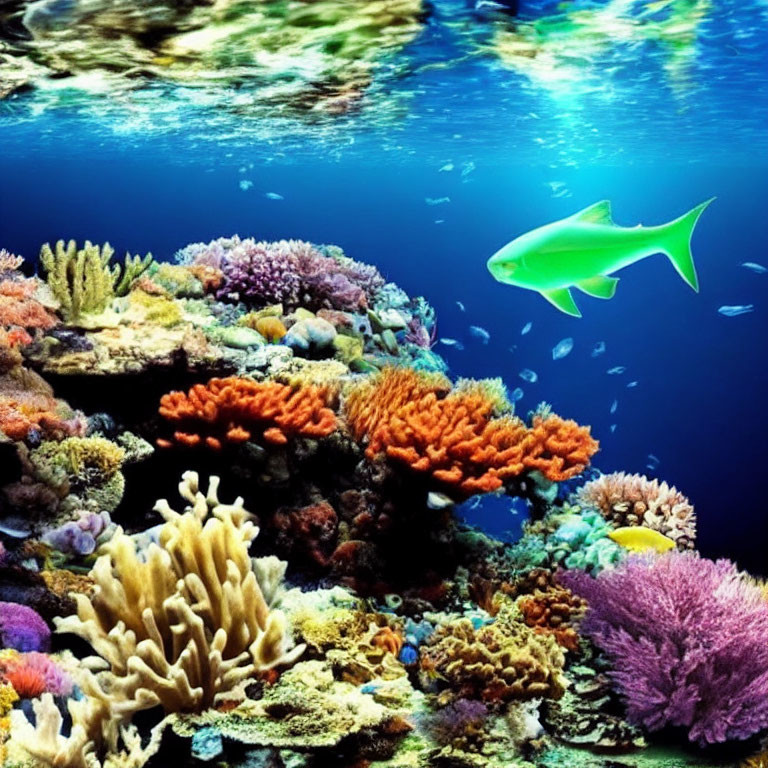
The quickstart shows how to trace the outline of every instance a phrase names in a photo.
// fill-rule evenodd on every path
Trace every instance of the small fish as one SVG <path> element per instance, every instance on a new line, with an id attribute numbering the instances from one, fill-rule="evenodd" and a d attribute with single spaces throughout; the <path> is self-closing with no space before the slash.
<path id="1" fill-rule="evenodd" d="M 278 193 L 274 192 L 268 192 L 264 194 L 268 199 L 278 201 L 284 200 L 284 197 Z"/>
<path id="2" fill-rule="evenodd" d="M 762 264 L 751 262 L 743 262 L 741 266 L 755 273 L 759 274 L 763 274 L 768 272 L 768 267 L 763 266 Z"/>
<path id="3" fill-rule="evenodd" d="M 438 510 L 447 508 L 455 505 L 455 501 L 445 494 L 433 491 L 428 493 L 427 502 L 427 506 L 429 509 Z"/>
<path id="4" fill-rule="evenodd" d="M 659 459 L 659 458 L 652 454 L 648 454 L 648 459 L 658 464 L 660 460 Z"/>
<path id="5" fill-rule="evenodd" d="M 616 412 L 618 408 L 618 400 L 614 399 L 610 407 L 609 412 L 612 414 L 616 413 Z"/>
<path id="6" fill-rule="evenodd" d="M 632 381 L 627 384 L 627 388 L 633 388 L 637 386 L 639 382 L 635 380 L 633 381 Z"/>
<path id="7" fill-rule="evenodd" d="M 752 312 L 754 311 L 754 305 L 749 304 L 747 305 L 723 305 L 718 310 L 719 314 L 729 317 L 733 317 Z"/>
<path id="8" fill-rule="evenodd" d="M 444 223 L 445 223 L 445 219 L 435 219 L 434 222 L 435 225 L 440 225 Z"/>
<path id="9" fill-rule="evenodd" d="M 472 160 L 463 164 L 462 170 L 460 175 L 465 178 L 470 174 L 476 169 L 476 165 Z"/>
<path id="10" fill-rule="evenodd" d="M 618 375 L 623 374 L 626 370 L 626 366 L 616 366 L 607 370 L 608 375 Z"/>
<path id="11" fill-rule="evenodd" d="M 510 400 L 514 403 L 519 401 L 523 398 L 524 394 L 523 390 L 518 387 L 513 390 L 509 396 Z"/>
<path id="12" fill-rule="evenodd" d="M 598 341 L 593 347 L 591 351 L 591 357 L 595 358 L 605 353 L 606 349 L 606 345 L 604 341 Z"/>
<path id="13" fill-rule="evenodd" d="M 564 358 L 572 351 L 574 344 L 573 338 L 568 337 L 563 339 L 553 348 L 552 353 L 553 360 L 558 360 Z"/>
<path id="14" fill-rule="evenodd" d="M 459 341 L 455 339 L 451 338 L 444 337 L 439 339 L 439 343 L 447 346 L 456 348 L 459 351 L 463 350 L 464 348 L 463 344 Z"/>
<path id="15" fill-rule="evenodd" d="M 449 162 L 440 167 L 438 172 L 449 172 L 453 171 L 455 167 L 453 163 Z"/>
<path id="16" fill-rule="evenodd" d="M 479 326 L 471 325 L 469 328 L 470 334 L 481 340 L 483 344 L 488 344 L 490 339 L 490 333 L 485 329 Z"/>
<path id="17" fill-rule="evenodd" d="M 612 220 L 609 201 L 601 201 L 567 218 L 535 229 L 518 237 L 496 252 L 487 262 L 487 267 L 494 278 L 500 282 L 538 292 L 559 310 L 574 317 L 582 317 L 570 291 L 574 287 L 593 297 L 609 299 L 614 296 L 618 280 L 613 273 L 656 253 L 667 255 L 677 272 L 693 290 L 698 291 L 698 279 L 690 248 L 692 234 L 699 217 L 712 199 L 697 206 L 676 220 L 655 227 L 617 227 Z"/>
<path id="18" fill-rule="evenodd" d="M 247 191 L 253 187 L 253 182 L 250 180 L 244 179 L 239 181 L 239 188 L 243 191 Z"/>
<path id="19" fill-rule="evenodd" d="M 521 335 L 525 335 L 529 333 L 532 328 L 533 324 L 533 323 L 529 321 L 529 322 L 525 323 L 525 324 L 521 330 Z"/>
<path id="20" fill-rule="evenodd" d="M 611 433 L 615 433 L 617 426 L 616 424 L 612 424 L 611 426 L 610 424 L 610 431 Z"/>
<path id="21" fill-rule="evenodd" d="M 434 206 L 443 204 L 450 203 L 450 197 L 445 196 L 445 197 L 434 198 L 428 197 L 424 198 L 427 205 Z"/>
<path id="22" fill-rule="evenodd" d="M 527 368 L 520 371 L 519 376 L 522 379 L 530 383 L 535 383 L 538 379 L 538 375 L 532 370 Z"/>
<path id="23" fill-rule="evenodd" d="M 457 306 L 461 312 L 465 312 L 466 310 L 465 306 L 462 302 L 457 300 L 456 303 Z"/>
<path id="24" fill-rule="evenodd" d="M 675 547 L 675 541 L 653 529 L 642 526 L 626 526 L 614 530 L 608 534 L 609 538 L 631 552 L 644 552 L 653 551 L 661 553 L 671 550 Z"/>

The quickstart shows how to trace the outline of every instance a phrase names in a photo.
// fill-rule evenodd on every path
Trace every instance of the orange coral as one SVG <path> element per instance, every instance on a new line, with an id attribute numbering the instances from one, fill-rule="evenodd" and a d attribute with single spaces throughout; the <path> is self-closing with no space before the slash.
<path id="1" fill-rule="evenodd" d="M 257 319 L 255 325 L 255 329 L 271 343 L 277 342 L 285 336 L 287 332 L 286 328 L 282 321 L 277 317 L 271 316 L 265 316 Z"/>
<path id="2" fill-rule="evenodd" d="M 0 376 L 0 431 L 13 440 L 18 441 L 26 439 L 31 430 L 39 430 L 45 438 L 60 439 L 64 437 L 83 433 L 86 424 L 82 415 L 72 411 L 64 402 L 56 399 L 50 386 L 36 374 L 20 367 Z"/>
<path id="3" fill-rule="evenodd" d="M 403 640 L 401 636 L 389 626 L 384 626 L 371 638 L 371 644 L 388 652 L 397 657 L 403 646 Z"/>
<path id="4" fill-rule="evenodd" d="M 0 282 L 0 326 L 47 330 L 55 326 L 58 321 L 41 303 L 34 298 L 36 286 L 34 280 L 30 279 L 15 280 L 8 279 Z"/>
<path id="5" fill-rule="evenodd" d="M 37 697 L 46 691 L 46 681 L 44 676 L 40 670 L 34 667 L 21 664 L 14 664 L 5 672 L 4 677 L 7 682 L 11 685 L 21 699 L 32 699 Z"/>
<path id="6" fill-rule="evenodd" d="M 198 279 L 202 283 L 204 291 L 206 294 L 215 292 L 222 285 L 224 277 L 221 269 L 209 265 L 199 264 L 187 265 L 188 271 Z"/>
<path id="7" fill-rule="evenodd" d="M 573 594 L 570 590 L 563 588 L 558 588 L 552 591 L 538 592 L 519 601 L 518 606 L 526 624 L 541 633 L 551 634 L 562 647 L 575 652 L 578 647 L 579 636 L 573 626 L 573 622 L 583 611 L 585 607 L 585 601 Z"/>
<path id="8" fill-rule="evenodd" d="M 225 443 L 243 443 L 255 437 L 275 445 L 285 444 L 291 436 L 316 437 L 327 436 L 336 429 L 336 416 L 327 405 L 327 395 L 324 389 L 310 385 L 293 387 L 273 382 L 260 382 L 238 377 L 214 378 L 207 383 L 194 385 L 188 393 L 172 392 L 162 397 L 159 413 L 177 427 L 172 440 L 158 440 L 159 447 L 170 447 L 174 442 L 189 447 L 204 445 L 214 450 L 220 450 Z"/>
<path id="9" fill-rule="evenodd" d="M 415 471 L 430 474 L 437 481 L 466 496 L 498 490 L 506 480 L 517 476 L 529 469 L 537 469 L 549 479 L 558 483 L 583 471 L 598 446 L 588 429 L 554 415 L 535 417 L 532 429 L 513 416 L 492 417 L 497 404 L 479 387 L 450 390 L 450 382 L 442 376 L 421 373 L 408 369 L 388 368 L 375 379 L 357 386 L 348 394 L 345 406 L 350 429 L 357 440 L 368 439 L 366 454 L 370 459 L 383 455 L 406 464 Z"/>

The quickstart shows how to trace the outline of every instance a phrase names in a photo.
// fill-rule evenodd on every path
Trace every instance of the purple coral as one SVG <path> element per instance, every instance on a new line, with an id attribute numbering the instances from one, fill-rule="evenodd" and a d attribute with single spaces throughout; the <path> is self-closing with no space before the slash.
<path id="1" fill-rule="evenodd" d="M 585 572 L 571 571 L 563 575 L 564 584 L 588 601 L 589 609 L 580 627 L 607 655 L 613 665 L 612 680 L 625 700 L 630 721 L 654 731 L 669 725 L 688 727 L 690 740 L 703 744 L 745 739 L 768 726 L 768 604 L 761 592 L 729 560 L 708 561 L 693 553 L 671 552 L 661 556 L 645 555 L 630 557 L 624 563 L 591 579 Z"/>
<path id="2" fill-rule="evenodd" d="M 475 700 L 461 698 L 441 709 L 427 719 L 426 728 L 433 739 L 440 745 L 449 745 L 457 740 L 478 735 L 482 730 L 489 713 L 487 706 L 482 702 Z"/>
<path id="3" fill-rule="evenodd" d="M 69 521 L 55 529 L 48 531 L 43 537 L 43 541 L 56 551 L 66 554 L 81 556 L 87 556 L 94 552 L 101 537 L 109 536 L 109 528 L 113 528 L 109 514 L 105 511 L 98 513 L 83 511 L 77 521 Z"/>
<path id="4" fill-rule="evenodd" d="M 7 602 L 0 602 L 0 646 L 14 649 L 22 652 L 33 651 L 47 651 L 50 645 L 50 630 L 45 622 L 33 609 L 23 605 Z"/>
<path id="5" fill-rule="evenodd" d="M 244 302 L 253 305 L 282 303 L 292 308 L 300 305 L 311 310 L 328 309 L 358 311 L 366 307 L 369 299 L 385 282 L 376 268 L 345 257 L 339 249 L 329 246 L 321 250 L 304 241 L 257 242 L 252 239 L 241 240 L 234 237 L 205 244 L 191 244 L 177 254 L 177 261 L 214 267 L 223 271 L 224 282 L 217 294 L 219 299 Z"/>
<path id="6" fill-rule="evenodd" d="M 235 246 L 222 263 L 224 282 L 217 294 L 219 298 L 245 302 L 251 304 L 283 303 L 294 306 L 298 300 L 301 282 L 297 270 L 297 265 L 289 243 L 257 243 L 252 239 L 247 239 Z"/>

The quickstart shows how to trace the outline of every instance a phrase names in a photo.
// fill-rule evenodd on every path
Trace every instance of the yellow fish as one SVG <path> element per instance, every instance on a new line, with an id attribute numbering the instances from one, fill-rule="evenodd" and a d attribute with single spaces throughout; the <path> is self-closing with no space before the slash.
<path id="1" fill-rule="evenodd" d="M 608 534 L 611 539 L 631 552 L 641 552 L 654 551 L 662 553 L 674 548 L 676 544 L 673 540 L 657 531 L 646 527 L 638 526 L 620 527 Z"/>

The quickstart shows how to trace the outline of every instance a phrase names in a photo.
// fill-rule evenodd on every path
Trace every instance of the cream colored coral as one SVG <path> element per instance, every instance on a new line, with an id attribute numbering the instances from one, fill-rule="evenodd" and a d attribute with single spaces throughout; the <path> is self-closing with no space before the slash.
<path id="1" fill-rule="evenodd" d="M 161 704 L 166 711 L 199 711 L 212 705 L 218 696 L 229 692 L 258 671 L 294 661 L 302 649 L 288 650 L 289 636 L 283 614 L 269 609 L 248 554 L 248 546 L 258 533 L 239 497 L 231 506 L 218 502 L 218 478 L 211 478 L 207 496 L 200 493 L 197 473 L 184 474 L 179 493 L 191 504 L 183 514 L 174 511 L 165 499 L 154 506 L 167 522 L 160 530 L 158 545 L 151 544 L 142 560 L 133 539 L 119 531 L 106 546 L 91 573 L 98 586 L 93 598 L 77 595 L 77 615 L 57 620 L 58 631 L 75 633 L 88 641 L 101 658 L 108 662 L 113 676 L 109 688 L 130 702 L 141 691 L 147 705 Z"/>
<path id="2" fill-rule="evenodd" d="M 92 743 L 98 755 L 118 754 L 121 741 L 130 749 L 119 765 L 141 765 L 140 756 L 132 763 L 130 744 L 138 744 L 126 727 L 135 712 L 159 705 L 168 713 L 204 711 L 222 696 L 238 697 L 243 683 L 258 672 L 295 661 L 304 646 L 293 647 L 285 616 L 269 604 L 279 598 L 284 565 L 275 559 L 251 561 L 247 549 L 258 532 L 240 498 L 230 505 L 218 501 L 218 477 L 212 477 L 206 495 L 200 491 L 198 473 L 186 472 L 178 489 L 189 504 L 182 514 L 173 510 L 165 499 L 158 501 L 155 508 L 167 522 L 159 528 L 158 542 L 140 554 L 133 539 L 120 529 L 104 548 L 90 574 L 96 585 L 92 596 L 76 594 L 77 615 L 56 619 L 57 631 L 74 633 L 87 641 L 99 656 L 85 659 L 77 679 L 85 698 L 69 703 L 74 726 L 70 740 L 58 735 L 59 724 L 41 700 L 40 736 L 33 740 L 28 727 L 20 723 L 19 738 L 29 751 L 50 765 L 89 768 L 100 763 L 67 763 L 74 751 L 90 752 Z M 262 574 L 269 600 L 265 599 L 256 573 Z"/>

